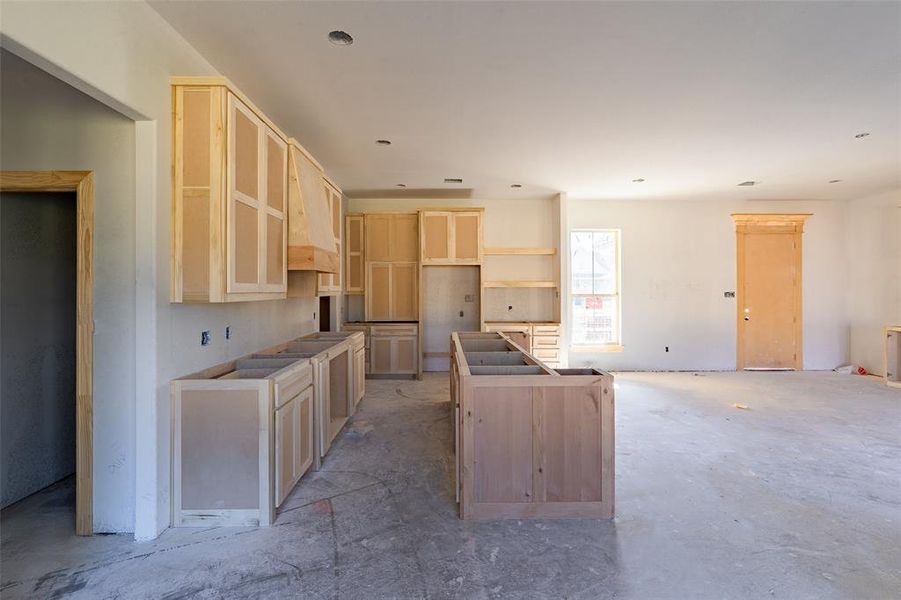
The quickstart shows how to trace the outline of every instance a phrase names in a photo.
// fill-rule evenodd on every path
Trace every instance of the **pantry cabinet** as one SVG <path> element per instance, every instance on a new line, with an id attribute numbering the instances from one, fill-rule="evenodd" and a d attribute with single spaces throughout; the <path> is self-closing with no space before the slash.
<path id="1" fill-rule="evenodd" d="M 342 226 L 343 222 L 342 213 L 342 195 L 339 189 L 323 177 L 323 193 L 328 200 L 330 223 L 334 237 L 338 255 L 342 255 Z M 343 273 L 339 262 L 339 267 L 336 273 L 319 273 L 319 295 L 332 295 L 342 293 Z"/>
<path id="2" fill-rule="evenodd" d="M 477 265 L 482 263 L 482 211 L 420 211 L 420 243 L 421 261 L 423 265 Z"/>
<path id="3" fill-rule="evenodd" d="M 225 80 L 217 78 L 173 78 L 172 83 L 173 105 L 173 195 L 170 299 L 174 302 L 228 302 L 285 298 L 287 282 L 287 220 L 286 216 L 287 180 L 287 139 L 263 114 Z"/>
<path id="4" fill-rule="evenodd" d="M 418 264 L 414 262 L 367 262 L 366 278 L 365 317 L 367 321 L 416 321 L 418 317 Z"/>
<path id="5" fill-rule="evenodd" d="M 345 219 L 346 253 L 345 270 L 345 293 L 359 295 L 364 293 L 365 287 L 365 279 L 364 244 L 365 239 L 364 224 L 364 217 L 360 215 L 348 215 Z"/>
<path id="6" fill-rule="evenodd" d="M 377 262 L 414 262 L 418 260 L 418 243 L 419 235 L 417 214 L 413 213 L 407 214 L 369 214 L 364 216 L 365 230 L 365 260 Z"/>

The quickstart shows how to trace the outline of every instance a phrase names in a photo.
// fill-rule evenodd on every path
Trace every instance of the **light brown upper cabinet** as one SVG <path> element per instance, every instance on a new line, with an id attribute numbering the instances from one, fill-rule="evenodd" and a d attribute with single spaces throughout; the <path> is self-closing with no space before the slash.
<path id="1" fill-rule="evenodd" d="M 287 138 L 249 101 L 223 78 L 173 78 L 173 188 L 170 298 L 172 302 L 227 302 L 286 298 L 287 236 L 286 202 Z"/>
<path id="2" fill-rule="evenodd" d="M 364 217 L 360 215 L 349 215 L 345 218 L 346 252 L 345 275 L 345 293 L 359 295 L 364 293 L 365 288 L 364 239 Z"/>
<path id="3" fill-rule="evenodd" d="M 405 262 L 418 260 L 418 216 L 414 213 L 408 214 L 368 214 L 364 216 L 365 230 L 365 260 L 377 262 Z"/>
<path id="4" fill-rule="evenodd" d="M 421 262 L 425 265 L 439 265 L 446 264 L 453 265 L 482 264 L 482 211 L 420 211 L 420 235 Z"/>
<path id="5" fill-rule="evenodd" d="M 324 177 L 322 182 L 323 193 L 328 200 L 330 218 L 329 223 L 330 229 L 333 235 L 338 255 L 341 256 L 342 242 L 342 226 L 343 222 L 342 197 L 341 191 Z M 337 270 L 332 273 L 320 273 L 319 278 L 319 295 L 333 295 L 342 292 L 342 271 L 339 260 Z"/>
<path id="6" fill-rule="evenodd" d="M 416 321 L 418 317 L 418 264 L 414 262 L 367 262 L 366 279 L 365 317 L 367 321 Z"/>

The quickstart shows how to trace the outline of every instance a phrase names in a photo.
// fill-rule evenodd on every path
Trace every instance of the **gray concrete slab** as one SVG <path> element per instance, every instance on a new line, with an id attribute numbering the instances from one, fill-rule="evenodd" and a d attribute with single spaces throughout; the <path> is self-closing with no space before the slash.
<path id="1" fill-rule="evenodd" d="M 613 520 L 525 520 L 475 523 L 459 521 L 453 499 L 453 461 L 450 413 L 446 377 L 428 374 L 423 381 L 367 381 L 367 397 L 318 472 L 303 478 L 271 528 L 170 529 L 152 543 L 134 543 L 129 536 L 73 537 L 72 482 L 64 482 L 2 512 L 2 598 L 494 598 L 901 598 L 901 394 L 872 379 L 824 373 L 630 373 L 617 375 L 617 517 Z"/>

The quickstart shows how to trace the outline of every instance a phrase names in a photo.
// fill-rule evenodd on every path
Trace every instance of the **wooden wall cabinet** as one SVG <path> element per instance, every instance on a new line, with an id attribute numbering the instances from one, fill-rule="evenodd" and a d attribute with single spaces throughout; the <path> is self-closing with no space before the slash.
<path id="1" fill-rule="evenodd" d="M 172 302 L 228 302 L 285 298 L 287 275 L 287 221 L 286 217 L 287 179 L 287 142 L 285 136 L 251 103 L 221 78 L 173 78 L 173 188 L 170 298 Z"/>
<path id="2" fill-rule="evenodd" d="M 423 265 L 481 265 L 483 252 L 482 237 L 482 211 L 420 211 L 420 243 L 421 261 Z"/>
<path id="3" fill-rule="evenodd" d="M 401 325 L 371 325 L 370 330 L 370 373 L 381 375 L 414 375 L 418 373 L 419 354 L 418 349 L 418 326 L 414 323 Z"/>
<path id="4" fill-rule="evenodd" d="M 366 279 L 365 317 L 367 321 L 418 321 L 418 264 L 414 262 L 367 262 Z"/>
<path id="5" fill-rule="evenodd" d="M 365 292 L 365 255 L 364 251 L 365 237 L 364 219 L 363 215 L 348 215 L 345 219 L 346 253 L 345 270 L 345 292 L 349 294 L 360 295 Z"/>
<path id="6" fill-rule="evenodd" d="M 365 230 L 365 260 L 377 262 L 413 262 L 418 261 L 418 241 L 419 237 L 418 220 L 418 215 L 414 213 L 405 214 L 384 213 L 386 214 L 368 214 L 364 216 Z"/>
<path id="7" fill-rule="evenodd" d="M 323 178 L 323 192 L 328 199 L 328 203 L 330 214 L 330 224 L 339 256 L 342 254 L 342 234 L 343 216 L 341 191 L 327 180 Z M 320 295 L 332 295 L 341 293 L 343 288 L 343 271 L 339 260 L 337 272 L 331 273 L 320 273 L 318 289 Z"/>

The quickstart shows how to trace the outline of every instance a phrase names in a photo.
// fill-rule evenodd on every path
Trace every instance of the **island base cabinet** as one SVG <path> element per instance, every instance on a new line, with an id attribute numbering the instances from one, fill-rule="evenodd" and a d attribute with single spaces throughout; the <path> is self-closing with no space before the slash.
<path id="1" fill-rule="evenodd" d="M 276 507 L 281 506 L 285 499 L 313 463 L 314 442 L 313 421 L 313 388 L 310 386 L 275 411 L 275 487 Z"/>

